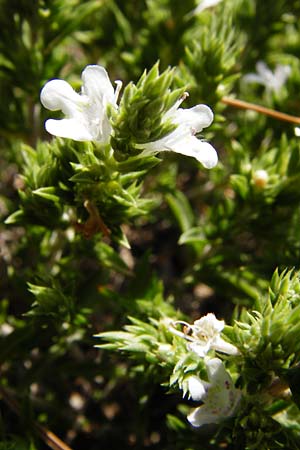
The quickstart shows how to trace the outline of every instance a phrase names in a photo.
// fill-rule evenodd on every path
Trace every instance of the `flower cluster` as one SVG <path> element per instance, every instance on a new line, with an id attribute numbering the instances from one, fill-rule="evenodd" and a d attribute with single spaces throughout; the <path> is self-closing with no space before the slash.
<path id="1" fill-rule="evenodd" d="M 207 356 L 210 351 L 215 351 L 230 355 L 238 355 L 239 351 L 235 346 L 226 341 L 221 337 L 221 333 L 226 323 L 217 319 L 214 314 L 210 313 L 197 320 L 192 324 L 188 324 L 182 321 L 173 322 L 170 327 L 171 332 L 176 335 L 184 338 L 187 342 L 187 348 L 191 351 L 195 352 L 199 357 L 204 358 L 205 365 L 209 382 L 203 380 L 196 376 L 190 376 L 188 379 L 188 390 L 191 398 L 196 401 L 202 401 L 203 405 L 195 409 L 188 417 L 189 422 L 196 427 L 209 423 L 217 423 L 221 421 L 225 418 L 233 415 L 241 397 L 241 391 L 235 388 L 234 384 L 221 359 Z M 184 332 L 177 329 L 178 325 L 184 326 Z"/>
<path id="2" fill-rule="evenodd" d="M 54 79 L 47 82 L 41 92 L 41 101 L 44 107 L 52 111 L 61 110 L 66 117 L 60 120 L 48 119 L 45 124 L 46 129 L 50 134 L 79 141 L 93 141 L 108 144 L 113 133 L 107 111 L 108 105 L 117 111 L 117 101 L 122 85 L 121 81 L 116 81 L 117 89 L 113 88 L 107 72 L 102 66 L 90 65 L 83 70 L 82 77 L 83 84 L 80 95 L 64 80 Z M 180 109 L 180 105 L 187 95 L 181 98 L 166 112 L 162 118 L 163 123 L 167 121 L 175 125 L 175 129 L 159 140 L 152 142 L 146 142 L 142 144 L 136 144 L 136 148 L 145 154 L 155 154 L 161 151 L 171 151 L 195 158 L 207 168 L 213 168 L 217 163 L 218 159 L 217 154 L 213 146 L 206 142 L 198 139 L 195 135 L 211 124 L 213 120 L 213 113 L 207 105 L 197 105 L 189 109 Z"/>

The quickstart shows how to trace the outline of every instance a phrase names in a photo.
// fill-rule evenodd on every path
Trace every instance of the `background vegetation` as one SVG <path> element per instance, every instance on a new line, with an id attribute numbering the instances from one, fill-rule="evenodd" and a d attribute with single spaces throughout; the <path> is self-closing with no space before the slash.
<path id="1" fill-rule="evenodd" d="M 49 429 L 74 450 L 125 449 L 295 449 L 300 448 L 298 372 L 299 353 L 298 330 L 300 235 L 300 140 L 295 134 L 295 124 L 281 121 L 249 110 L 240 110 L 224 104 L 224 96 L 235 97 L 300 117 L 300 0 L 226 0 L 198 14 L 192 13 L 199 2 L 174 0 L 0 0 L 0 160 L 1 164 L 0 201 L 0 279 L 1 450 L 64 448 L 49 443 Z M 154 76 L 153 90 L 140 86 L 137 95 L 153 107 L 156 98 L 164 102 L 171 91 L 190 92 L 183 108 L 203 103 L 211 107 L 216 117 L 204 136 L 218 151 L 219 163 L 213 170 L 205 170 L 195 159 L 168 152 L 142 158 L 134 154 L 129 142 L 155 126 L 155 113 L 145 127 L 142 106 L 123 102 L 122 116 L 113 117 L 115 160 L 92 144 L 52 138 L 44 129 L 44 120 L 55 115 L 42 107 L 39 98 L 41 88 L 50 78 L 62 78 L 80 90 L 80 74 L 87 64 L 104 65 L 112 80 L 121 79 L 126 87 L 131 81 L 136 86 L 145 69 Z M 195 430 L 186 420 L 186 414 L 195 403 L 183 396 L 174 367 L 177 358 L 162 362 L 157 345 L 172 341 L 166 330 L 160 328 L 163 317 L 193 321 L 210 311 L 234 326 L 234 318 L 249 325 L 247 335 L 236 325 L 226 333 L 242 350 L 242 359 L 234 369 L 243 374 L 240 384 L 248 396 L 237 417 L 219 427 L 212 425 Z M 264 61 L 273 71 L 277 63 L 291 66 L 291 74 L 277 92 L 257 83 L 246 83 L 242 76 L 256 71 L 256 61 Z M 290 386 L 292 393 L 288 400 L 274 394 L 274 400 L 261 403 L 274 374 Z M 88 233 L 85 224 L 91 215 L 84 205 L 85 198 L 96 204 L 109 233 L 100 228 Z M 107 331 L 106 340 L 93 337 Z M 277 304 L 278 298 L 285 304 L 281 310 Z M 94 348 L 108 341 L 107 348 Z M 271 318 L 267 326 L 262 317 Z M 170 388 L 170 376 L 176 376 Z M 132 117 L 137 109 L 139 120 Z"/>

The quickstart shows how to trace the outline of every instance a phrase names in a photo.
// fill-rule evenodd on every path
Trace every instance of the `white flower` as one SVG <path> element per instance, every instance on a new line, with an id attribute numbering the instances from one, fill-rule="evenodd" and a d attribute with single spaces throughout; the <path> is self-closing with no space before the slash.
<path id="1" fill-rule="evenodd" d="M 176 129 L 168 134 L 164 137 L 156 141 L 140 144 L 137 147 L 144 150 L 143 154 L 155 153 L 161 151 L 172 151 L 196 158 L 200 162 L 207 168 L 212 168 L 217 164 L 218 158 L 216 151 L 210 143 L 199 140 L 195 135 L 211 124 L 213 120 L 213 113 L 208 106 L 201 104 L 195 106 L 189 109 L 183 109 L 178 107 L 187 96 L 186 94 L 176 102 L 165 114 L 163 118 L 163 122 L 169 120 L 175 125 L 177 125 Z"/>
<path id="2" fill-rule="evenodd" d="M 256 63 L 256 69 L 257 73 L 250 73 L 244 76 L 243 79 L 246 82 L 253 82 L 258 83 L 264 85 L 269 92 L 275 92 L 275 93 L 279 92 L 285 83 L 289 76 L 291 72 L 290 66 L 277 64 L 273 73 L 264 62 L 260 61 Z"/>
<path id="3" fill-rule="evenodd" d="M 193 10 L 193 15 L 195 15 L 200 13 L 204 10 L 210 7 L 212 7 L 216 5 L 222 1 L 223 0 L 201 0 L 200 4 Z"/>
<path id="4" fill-rule="evenodd" d="M 217 358 L 207 360 L 206 366 L 209 382 L 208 383 L 195 376 L 190 377 L 188 381 L 189 392 L 192 399 L 198 401 L 202 400 L 204 404 L 191 412 L 186 419 L 195 427 L 199 427 L 205 424 L 214 423 L 218 423 L 234 414 L 241 397 L 241 392 L 239 389 L 235 388 L 231 377 L 225 368 L 221 360 Z"/>
<path id="5" fill-rule="evenodd" d="M 8 323 L 7 322 L 0 324 L 0 336 L 6 336 L 10 334 L 14 331 L 14 327 Z"/>
<path id="6" fill-rule="evenodd" d="M 227 342 L 220 336 L 226 322 L 217 319 L 213 313 L 210 313 L 197 320 L 191 325 L 181 321 L 177 321 L 173 323 L 174 326 L 170 328 L 173 333 L 182 337 L 189 341 L 188 348 L 196 353 L 198 356 L 203 357 L 212 349 L 226 354 L 233 355 L 239 354 L 238 349 L 233 345 Z M 173 327 L 180 323 L 186 327 L 187 332 L 191 331 L 191 334 L 184 333 Z"/>
<path id="7" fill-rule="evenodd" d="M 44 107 L 53 111 L 60 110 L 65 114 L 66 118 L 59 120 L 50 119 L 46 121 L 45 126 L 47 131 L 51 134 L 61 137 L 68 138 L 78 141 L 95 141 L 106 143 L 109 139 L 111 132 L 111 126 L 106 112 L 108 104 L 117 107 L 117 99 L 121 86 L 121 82 L 117 81 L 117 87 L 115 91 L 104 68 L 96 65 L 88 65 L 82 73 L 83 87 L 82 85 L 81 94 L 76 93 L 73 89 L 66 81 L 58 79 L 53 79 L 46 83 L 41 92 L 40 98 Z"/>
<path id="8" fill-rule="evenodd" d="M 296 137 L 300 137 L 300 127 L 296 127 L 295 126 L 294 131 Z"/>
<path id="9" fill-rule="evenodd" d="M 192 329 L 193 331 L 192 337 L 193 335 L 194 341 L 188 346 L 196 353 L 202 357 L 206 355 L 211 348 L 222 351 L 227 354 L 227 347 L 229 344 L 229 354 L 232 346 L 221 338 L 220 334 L 223 329 L 225 325 L 224 321 L 221 321 L 216 318 L 214 314 L 211 313 L 195 321 Z"/>
<path id="10" fill-rule="evenodd" d="M 193 342 L 189 346 L 191 350 L 192 350 L 202 357 L 211 349 L 213 349 L 227 354 L 234 355 L 238 354 L 237 348 L 233 345 L 225 341 L 220 335 L 226 323 L 217 319 L 214 314 L 210 313 L 195 321 L 192 327 L 193 333 L 192 332 Z"/>
<path id="11" fill-rule="evenodd" d="M 254 185 L 258 188 L 264 188 L 267 184 L 269 179 L 269 175 L 268 174 L 265 170 L 261 169 L 257 170 L 253 173 L 253 179 Z"/>

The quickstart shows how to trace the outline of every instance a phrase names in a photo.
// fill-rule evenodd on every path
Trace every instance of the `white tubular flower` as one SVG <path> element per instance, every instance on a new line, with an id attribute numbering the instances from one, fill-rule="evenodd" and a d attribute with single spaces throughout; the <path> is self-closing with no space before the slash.
<path id="1" fill-rule="evenodd" d="M 65 114 L 66 118 L 58 120 L 50 119 L 45 122 L 45 127 L 48 132 L 56 136 L 72 139 L 78 141 L 95 141 L 103 143 L 108 142 L 111 132 L 111 126 L 106 112 L 108 103 L 116 108 L 118 95 L 121 88 L 121 82 L 117 81 L 117 87 L 115 91 L 109 79 L 107 72 L 103 67 L 95 65 L 88 65 L 82 73 L 83 87 L 82 85 L 81 94 L 76 93 L 70 85 L 63 80 L 57 79 L 50 80 L 43 88 L 40 96 L 41 102 L 45 108 L 53 111 L 60 110 Z"/>
<path id="2" fill-rule="evenodd" d="M 220 335 L 226 323 L 222 320 L 218 320 L 212 312 L 195 321 L 193 325 L 188 324 L 180 321 L 174 322 L 172 327 L 170 328 L 173 333 L 182 337 L 189 341 L 188 346 L 189 349 L 194 352 L 200 357 L 204 357 L 210 350 L 214 350 L 231 355 L 238 355 L 239 353 L 238 349 L 233 345 L 227 342 Z M 175 327 L 177 324 L 181 324 L 185 326 L 187 333 L 191 331 L 191 334 L 187 334 L 177 330 Z"/>
<path id="3" fill-rule="evenodd" d="M 206 9 L 214 6 L 221 2 L 223 0 L 202 0 L 198 6 L 193 10 L 193 15 L 199 14 L 200 13 L 204 10 Z"/>
<path id="4" fill-rule="evenodd" d="M 249 83 L 253 83 L 252 82 L 264 85 L 269 92 L 273 92 L 278 93 L 286 82 L 291 72 L 291 66 L 277 64 L 273 73 L 263 61 L 256 62 L 256 69 L 257 73 L 249 73 L 243 77 L 244 82 Z"/>
<path id="5" fill-rule="evenodd" d="M 241 398 L 241 391 L 235 387 L 229 374 L 226 370 L 221 360 L 217 358 L 214 358 L 207 361 L 206 365 L 209 383 L 204 381 L 199 378 L 193 376 L 191 382 L 189 382 L 190 394 L 193 400 L 197 401 L 202 400 L 204 404 L 191 412 L 186 419 L 195 427 L 199 427 L 205 424 L 218 423 L 225 419 L 225 418 L 233 416 Z M 198 385 L 198 391 L 194 388 Z M 199 397 L 200 391 L 202 394 L 200 398 Z M 197 396 L 193 396 L 195 392 Z"/>
<path id="6" fill-rule="evenodd" d="M 229 355 L 237 355 L 239 352 L 235 346 L 225 341 L 220 335 L 226 323 L 222 320 L 218 320 L 213 313 L 210 313 L 195 321 L 193 327 L 193 334 L 194 340 L 189 346 L 192 350 L 202 357 L 211 349 L 213 349 Z"/>
<path id="7" fill-rule="evenodd" d="M 189 109 L 183 109 L 178 107 L 187 96 L 186 94 L 176 102 L 174 106 L 167 111 L 164 116 L 163 121 L 169 120 L 175 125 L 177 125 L 176 129 L 164 137 L 156 141 L 138 145 L 139 148 L 143 149 L 145 154 L 154 153 L 161 151 L 172 151 L 196 158 L 200 162 L 207 168 L 212 168 L 217 164 L 218 158 L 216 151 L 210 143 L 199 140 L 195 135 L 211 124 L 213 120 L 213 113 L 208 106 L 201 104 L 195 106 Z"/>

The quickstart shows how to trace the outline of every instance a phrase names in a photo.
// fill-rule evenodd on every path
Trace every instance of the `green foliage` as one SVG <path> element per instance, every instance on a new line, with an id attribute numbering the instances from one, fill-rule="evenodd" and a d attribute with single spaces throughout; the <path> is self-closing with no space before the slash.
<path id="1" fill-rule="evenodd" d="M 22 1 L 10 1 L 2 0 L 0 6 L 0 72 L 1 90 L 0 123 L 1 134 L 5 137 L 21 137 L 27 141 L 34 142 L 40 133 L 40 128 L 38 98 L 40 89 L 45 80 L 54 77 L 54 72 L 58 75 L 65 65 L 68 59 L 75 62 L 76 58 L 69 55 L 65 50 L 65 46 L 72 48 L 72 36 L 97 9 L 101 8 L 101 1 L 90 0 L 82 4 L 76 0 L 66 3 L 60 0 L 50 2 L 42 0 Z"/>
<path id="2" fill-rule="evenodd" d="M 0 444 L 0 449 L 3 450 L 35 450 L 36 447 L 31 444 L 29 444 L 17 438 L 15 439 L 11 439 L 4 442 L 3 440 Z"/>
<path id="3" fill-rule="evenodd" d="M 241 315 L 233 330 L 234 335 L 233 340 L 244 354 L 248 362 L 252 361 L 254 366 L 266 371 L 272 370 L 276 373 L 282 369 L 289 367 L 293 362 L 299 359 L 299 346 L 297 337 L 299 333 L 299 274 L 283 273 L 279 275 L 275 272 L 272 279 L 268 296 L 260 298 L 254 306 L 254 311 L 250 313 L 244 309 Z"/>
<path id="4" fill-rule="evenodd" d="M 112 123 L 114 130 L 114 135 L 111 140 L 112 146 L 114 149 L 116 158 L 121 160 L 132 154 L 140 153 L 142 148 L 142 143 L 152 142 L 161 139 L 177 127 L 168 120 L 163 121 L 163 116 L 178 100 L 183 93 L 183 89 L 178 89 L 172 92 L 169 90 L 175 71 L 168 69 L 159 75 L 158 64 L 156 64 L 148 73 L 145 71 L 135 86 L 132 82 L 126 86 L 120 105 L 120 109 L 116 112 L 111 111 L 112 117 Z"/>
<path id="5" fill-rule="evenodd" d="M 97 346 L 97 347 L 108 350 L 120 351 L 129 354 L 137 364 L 145 364 L 146 368 L 149 364 L 156 366 L 157 370 L 161 369 L 157 375 L 161 383 L 166 377 L 170 376 L 170 386 L 175 387 L 183 387 L 186 391 L 185 379 L 190 375 L 200 370 L 205 371 L 203 363 L 195 354 L 187 353 L 184 340 L 179 339 L 172 334 L 171 329 L 171 325 L 174 320 L 183 318 L 174 309 L 172 305 L 164 300 L 162 286 L 155 279 L 150 283 L 152 295 L 151 301 L 147 300 L 147 291 L 144 300 L 136 299 L 136 308 L 131 307 L 131 310 L 135 310 L 135 317 L 129 317 L 130 324 L 124 326 L 124 331 L 107 331 L 95 336 L 106 342 Z M 146 317 L 146 321 L 138 319 L 137 316 Z"/>
<path id="6" fill-rule="evenodd" d="M 233 20 L 233 14 L 229 6 L 225 4 L 225 10 L 222 14 L 212 15 L 210 20 L 206 23 L 200 23 L 199 26 L 191 29 L 191 39 L 187 36 L 186 54 L 181 69 L 183 73 L 183 79 L 190 77 L 191 93 L 197 97 L 201 102 L 205 102 L 214 107 L 223 96 L 228 94 L 232 90 L 232 86 L 239 76 L 237 69 L 237 59 L 239 55 L 239 49 L 243 44 L 242 40 L 235 27 L 232 27 Z M 199 83 L 199 74 L 201 74 L 201 83 Z"/>
<path id="7" fill-rule="evenodd" d="M 295 402 L 299 403 L 299 338 L 299 274 L 290 272 L 280 274 L 276 271 L 272 278 L 269 289 L 269 294 L 257 301 L 254 311 L 242 310 L 233 327 L 227 326 L 223 333 L 241 352 L 231 360 L 230 370 L 238 379 L 239 386 L 243 388 L 243 397 L 233 429 L 233 433 L 238 442 L 238 448 L 269 448 L 275 436 L 272 448 L 281 448 L 285 445 L 289 445 L 291 449 L 297 448 L 299 437 L 299 430 L 292 417 L 297 417 L 298 411 L 292 411 L 287 391 L 289 383 Z M 190 375 L 200 375 L 202 379 L 207 377 L 204 361 L 191 351 L 187 352 L 186 341 L 172 333 L 172 319 L 164 315 L 162 308 L 157 308 L 149 314 L 146 322 L 132 317 L 128 319 L 132 323 L 124 326 L 124 331 L 112 331 L 101 333 L 97 336 L 107 342 L 98 346 L 107 350 L 128 353 L 138 365 L 142 363 L 146 368 L 149 364 L 164 369 L 155 375 L 162 381 L 170 375 L 170 387 L 180 387 L 186 395 L 188 391 L 187 380 Z M 154 306 L 163 305 L 161 294 L 154 298 Z M 282 418 L 284 414 L 291 414 L 291 419 L 286 424 Z M 280 422 L 284 429 L 279 426 Z M 173 318 L 177 316 L 173 313 Z"/>
<path id="8" fill-rule="evenodd" d="M 94 58 L 99 59 L 113 67 L 114 71 L 121 71 L 122 79 L 129 81 L 138 77 L 144 69 L 150 69 L 159 59 L 164 69 L 171 65 L 177 65 L 184 53 L 185 37 L 191 26 L 191 21 L 187 19 L 190 12 L 196 5 L 195 0 L 188 0 L 184 4 L 158 0 L 151 0 L 136 2 L 124 2 L 120 0 L 111 0 L 108 2 L 104 2 L 101 9 L 95 14 L 89 31 L 79 36 L 85 46 L 85 51 Z M 101 49 L 106 50 L 101 53 Z"/>
<path id="9" fill-rule="evenodd" d="M 105 234 L 112 234 L 113 239 L 123 240 L 120 224 L 128 221 L 148 211 L 154 204 L 152 200 L 139 198 L 141 185 L 139 181 L 146 171 L 158 162 L 157 158 L 151 157 L 141 159 L 137 157 L 129 160 L 125 163 L 117 163 L 108 149 L 88 144 L 81 144 L 76 147 L 69 141 L 56 140 L 54 144 L 40 142 L 35 152 L 30 146 L 23 146 L 22 151 L 25 163 L 23 181 L 25 186 L 20 192 L 21 208 L 10 216 L 5 222 L 9 224 L 22 222 L 33 223 L 52 228 L 66 228 L 72 225 L 88 237 L 100 231 Z M 80 227 L 80 222 L 90 220 L 85 229 Z"/>

